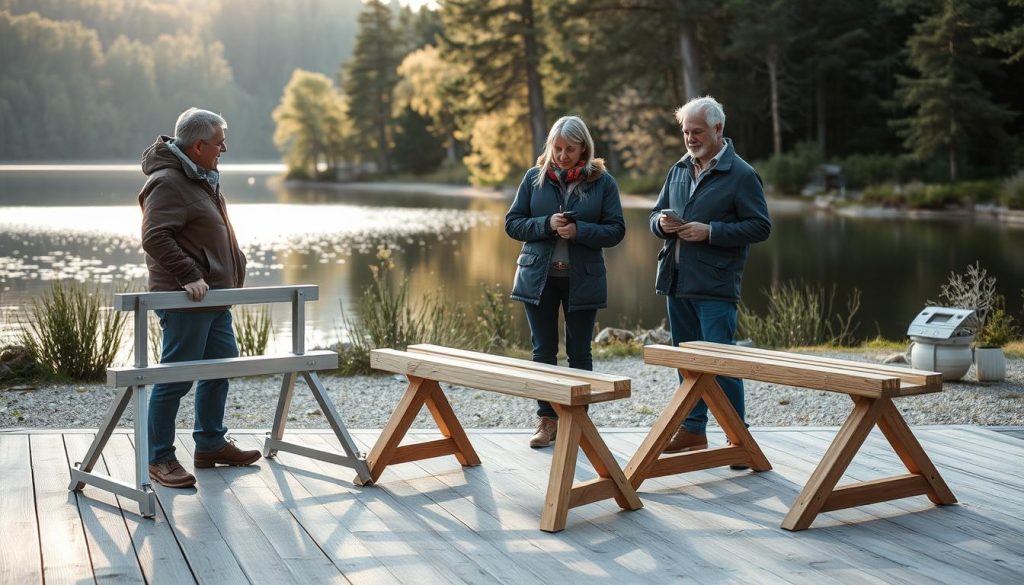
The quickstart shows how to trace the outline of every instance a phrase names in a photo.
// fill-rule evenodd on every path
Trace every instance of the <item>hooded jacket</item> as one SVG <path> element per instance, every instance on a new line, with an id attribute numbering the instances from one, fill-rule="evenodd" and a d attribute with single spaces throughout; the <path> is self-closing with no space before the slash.
<path id="1" fill-rule="evenodd" d="M 659 255 L 656 286 L 657 294 L 696 299 L 718 300 L 736 303 L 740 300 L 742 276 L 750 245 L 768 239 L 772 227 L 760 177 L 752 167 L 736 154 L 732 141 L 726 138 L 727 148 L 718 163 L 699 184 L 691 198 L 690 189 L 693 178 L 693 161 L 685 155 L 669 172 L 656 204 L 649 214 L 649 226 L 654 235 L 666 241 Z M 685 241 L 661 230 L 659 220 L 661 209 L 675 209 L 684 219 L 709 224 L 711 231 L 709 239 L 697 242 Z"/>
<path id="2" fill-rule="evenodd" d="M 219 189 L 182 162 L 168 145 L 174 139 L 161 135 L 142 155 L 142 171 L 149 178 L 137 197 L 143 212 L 142 241 L 149 273 L 149 291 L 179 291 L 186 284 L 203 278 L 212 289 L 243 287 L 245 276 L 246 258 L 240 249 L 226 210 L 226 202 Z"/>
<path id="3" fill-rule="evenodd" d="M 606 171 L 602 159 L 593 159 L 594 169 L 564 202 L 564 211 L 577 211 L 576 219 L 577 235 L 569 242 L 570 284 L 568 311 L 603 308 L 607 306 L 607 281 L 603 249 L 617 245 L 624 238 L 625 226 L 617 183 Z M 510 237 L 523 242 L 517 265 L 511 298 L 536 305 L 540 303 L 540 299 L 549 274 L 551 259 L 559 236 L 550 227 L 550 216 L 560 211 L 560 187 L 547 178 L 539 189 L 534 183 L 541 168 L 533 167 L 527 171 L 505 219 L 505 230 Z"/>

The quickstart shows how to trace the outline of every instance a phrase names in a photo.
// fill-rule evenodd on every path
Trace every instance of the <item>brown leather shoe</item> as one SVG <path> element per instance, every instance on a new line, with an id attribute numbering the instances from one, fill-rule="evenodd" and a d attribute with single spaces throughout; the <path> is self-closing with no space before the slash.
<path id="1" fill-rule="evenodd" d="M 249 465 L 260 459 L 261 455 L 260 450 L 241 450 L 234 445 L 234 440 L 228 438 L 228 442 L 220 450 L 213 452 L 204 452 L 196 451 L 194 454 L 194 466 L 197 468 L 211 468 L 218 464 L 233 466 L 244 466 Z"/>
<path id="2" fill-rule="evenodd" d="M 149 477 L 154 481 L 164 486 L 172 488 L 189 488 L 194 486 L 196 482 L 196 478 L 185 470 L 176 459 L 149 465 Z"/>
<path id="3" fill-rule="evenodd" d="M 697 434 L 691 433 L 683 427 L 680 427 L 663 450 L 663 453 L 667 453 L 671 454 L 706 449 L 708 445 L 706 434 Z"/>
<path id="4" fill-rule="evenodd" d="M 530 448 L 542 448 L 547 447 L 556 439 L 557 429 L 557 419 L 550 417 L 540 417 L 538 428 L 535 433 L 531 438 L 529 444 Z"/>

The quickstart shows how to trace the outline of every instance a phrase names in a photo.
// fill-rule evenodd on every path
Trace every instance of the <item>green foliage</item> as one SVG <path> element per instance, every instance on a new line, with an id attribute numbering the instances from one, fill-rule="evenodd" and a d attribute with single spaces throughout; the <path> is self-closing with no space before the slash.
<path id="1" fill-rule="evenodd" d="M 268 306 L 262 305 L 257 308 L 248 306 L 235 308 L 233 324 L 240 355 L 245 356 L 260 356 L 266 353 L 272 327 L 272 320 L 270 311 Z"/>
<path id="2" fill-rule="evenodd" d="M 91 381 L 104 379 L 106 368 L 111 365 L 121 345 L 127 313 L 114 311 L 101 306 L 99 289 L 89 291 L 77 285 L 67 285 L 55 280 L 48 292 L 33 302 L 30 320 L 25 326 L 20 340 L 45 374 L 60 379 Z"/>
<path id="3" fill-rule="evenodd" d="M 395 119 L 395 142 L 393 152 L 394 161 L 397 168 L 402 171 L 410 172 L 417 175 L 430 173 L 439 167 L 444 158 L 445 152 L 443 143 L 429 131 L 431 120 L 408 108 Z"/>
<path id="4" fill-rule="evenodd" d="M 888 155 L 875 155 L 855 154 L 837 161 L 845 174 L 847 187 L 851 189 L 863 189 L 869 186 L 876 186 L 888 183 L 900 184 L 909 181 L 913 176 L 915 165 L 913 161 L 904 157 Z"/>
<path id="5" fill-rule="evenodd" d="M 854 334 L 859 324 L 853 322 L 860 305 L 860 291 L 855 288 L 848 299 L 845 314 L 834 312 L 833 307 L 836 291 L 835 285 L 827 291 L 824 287 L 796 282 L 785 282 L 773 285 L 763 291 L 768 300 L 767 313 L 762 316 L 752 312 L 746 305 L 741 305 L 738 318 L 738 336 L 752 339 L 758 347 L 782 348 L 821 345 L 849 346 L 855 343 Z"/>
<path id="6" fill-rule="evenodd" d="M 1001 295 L 997 295 L 994 307 L 989 315 L 984 328 L 980 331 L 975 340 L 975 346 L 980 347 L 1000 347 L 1020 338 L 1020 328 L 1016 325 L 1014 317 L 1005 310 L 1005 300 Z"/>
<path id="7" fill-rule="evenodd" d="M 501 288 L 500 284 L 496 284 L 493 288 L 486 283 L 483 287 L 482 301 L 479 308 L 477 317 L 479 337 L 477 345 L 487 351 L 503 351 L 516 345 L 519 335 L 513 315 L 513 305 Z"/>
<path id="8" fill-rule="evenodd" d="M 346 105 L 330 78 L 322 74 L 296 69 L 285 89 L 280 104 L 273 112 L 273 118 L 277 125 L 274 135 L 274 142 L 284 155 L 289 171 L 289 176 L 299 178 L 313 178 L 322 175 L 334 179 L 339 166 L 353 154 L 353 128 L 347 118 Z"/>
<path id="9" fill-rule="evenodd" d="M 654 195 L 658 194 L 665 181 L 665 174 L 649 174 L 637 175 L 626 173 L 628 174 L 616 176 L 616 180 L 620 188 L 620 192 L 624 194 L 647 195 Z"/>
<path id="10" fill-rule="evenodd" d="M 994 181 L 964 181 L 953 184 L 926 184 L 917 182 L 904 185 L 896 185 L 889 183 L 870 186 L 863 190 L 862 201 L 880 206 L 912 209 L 933 210 L 952 208 L 968 208 L 977 203 L 995 202 L 1000 198 L 1000 184 Z"/>
<path id="11" fill-rule="evenodd" d="M 1004 182 L 1001 194 L 998 201 L 1003 205 L 1011 209 L 1024 209 L 1024 171 L 1020 171 L 1015 175 Z"/>
<path id="12" fill-rule="evenodd" d="M 354 154 L 358 157 L 375 160 L 379 171 L 386 172 L 391 171 L 391 153 L 393 134 L 392 111 L 393 92 L 398 80 L 397 68 L 402 58 L 394 41 L 395 35 L 390 8 L 379 0 L 368 0 L 359 15 L 359 27 L 355 42 L 352 60 L 343 65 L 343 90 L 349 101 L 348 118 L 353 127 Z"/>
<path id="13" fill-rule="evenodd" d="M 774 156 L 764 162 L 755 163 L 755 167 L 761 175 L 763 180 L 774 189 L 776 193 L 787 195 L 798 195 L 808 182 L 813 171 L 824 162 L 820 149 L 817 144 L 810 142 L 804 142 L 797 145 L 792 151 Z"/>
<path id="14" fill-rule="evenodd" d="M 994 102 L 982 78 L 998 70 L 997 61 L 984 53 L 977 42 L 999 19 L 998 11 L 986 0 L 943 0 L 922 20 L 915 26 L 914 34 L 907 40 L 909 62 L 916 76 L 898 75 L 897 99 L 910 113 L 908 117 L 893 122 L 904 142 L 904 147 L 922 161 L 939 155 L 948 160 L 950 182 L 958 181 L 960 160 L 970 155 L 991 156 L 992 148 L 1007 141 L 1003 126 L 1014 117 L 1007 108 Z"/>

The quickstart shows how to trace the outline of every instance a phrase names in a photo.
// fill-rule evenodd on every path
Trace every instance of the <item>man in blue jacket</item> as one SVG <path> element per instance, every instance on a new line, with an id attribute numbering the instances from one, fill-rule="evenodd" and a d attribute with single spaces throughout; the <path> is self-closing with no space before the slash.
<path id="1" fill-rule="evenodd" d="M 650 211 L 649 222 L 652 233 L 666 241 L 658 257 L 656 293 L 667 296 L 667 310 L 674 344 L 696 340 L 734 344 L 743 270 L 750 245 L 768 239 L 771 225 L 761 180 L 754 169 L 736 154 L 732 141 L 723 136 L 725 117 L 722 105 L 709 96 L 691 100 L 675 112 L 682 129 L 687 152 L 670 170 L 655 207 Z M 707 406 L 702 400 L 694 408 L 665 448 L 666 454 L 706 449 Z M 717 381 L 741 418 L 745 420 L 743 383 L 740 379 L 718 376 Z"/>

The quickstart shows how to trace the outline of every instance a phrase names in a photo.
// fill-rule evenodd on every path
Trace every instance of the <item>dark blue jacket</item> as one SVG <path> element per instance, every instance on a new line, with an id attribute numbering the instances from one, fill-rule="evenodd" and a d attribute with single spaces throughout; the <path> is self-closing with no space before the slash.
<path id="1" fill-rule="evenodd" d="M 742 275 L 750 244 L 766 240 L 772 230 L 761 179 L 753 168 L 737 155 L 731 140 L 727 139 L 727 148 L 717 165 L 704 177 L 691 198 L 689 194 L 693 179 L 692 162 L 688 156 L 675 164 L 669 172 L 655 207 L 650 212 L 649 221 L 652 232 L 666 241 L 659 255 L 656 282 L 656 294 L 699 299 L 708 299 L 738 302 L 740 298 Z M 711 239 L 699 242 L 682 241 L 673 235 L 662 233 L 658 220 L 661 209 L 672 208 L 686 220 L 710 224 Z M 677 266 L 675 247 L 680 242 L 680 258 Z"/>
<path id="2" fill-rule="evenodd" d="M 625 227 L 617 183 L 603 168 L 603 164 L 598 164 L 596 169 L 566 201 L 565 210 L 576 210 L 577 236 L 569 242 L 570 280 L 569 311 L 607 307 L 607 281 L 603 249 L 617 245 L 624 237 Z M 552 256 L 558 236 L 550 227 L 550 216 L 559 212 L 559 187 L 546 178 L 542 187 L 537 188 L 534 181 L 540 168 L 534 167 L 527 171 L 514 200 L 505 218 L 505 231 L 512 238 L 523 242 L 511 295 L 513 299 L 537 305 L 547 280 Z"/>

